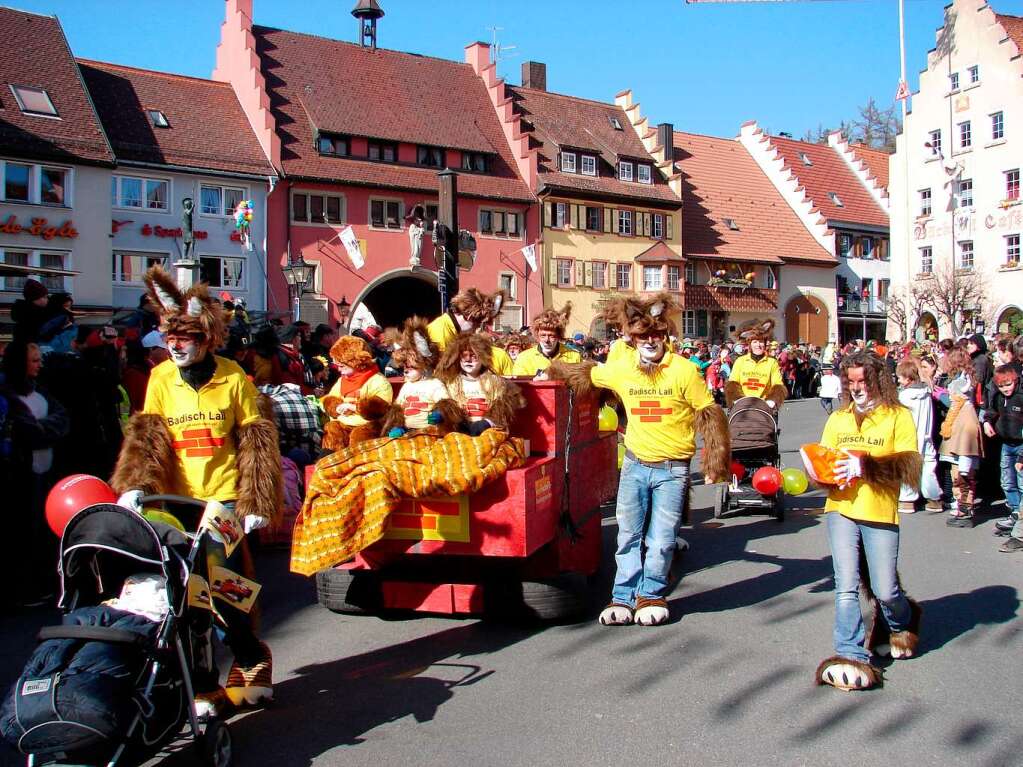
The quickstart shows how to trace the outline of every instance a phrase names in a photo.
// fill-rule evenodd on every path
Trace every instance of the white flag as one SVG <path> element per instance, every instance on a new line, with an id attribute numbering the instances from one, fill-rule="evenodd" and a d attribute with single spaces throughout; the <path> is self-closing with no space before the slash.
<path id="1" fill-rule="evenodd" d="M 530 268 L 534 273 L 538 271 L 537 266 L 535 250 L 535 244 L 531 244 L 522 248 L 522 252 L 525 259 Z"/>
<path id="2" fill-rule="evenodd" d="M 360 269 L 365 265 L 365 261 L 360 249 L 359 242 L 351 226 L 349 225 L 339 233 L 339 238 L 346 250 L 352 262 L 356 269 Z"/>

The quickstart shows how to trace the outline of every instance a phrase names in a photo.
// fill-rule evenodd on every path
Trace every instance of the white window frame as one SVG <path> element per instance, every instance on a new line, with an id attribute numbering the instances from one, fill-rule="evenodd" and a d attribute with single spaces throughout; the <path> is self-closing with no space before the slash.
<path id="1" fill-rule="evenodd" d="M 662 266 L 658 265 L 643 265 L 642 270 L 643 292 L 663 290 L 664 283 L 664 270 Z"/>
<path id="2" fill-rule="evenodd" d="M 959 257 L 959 262 L 958 269 L 965 270 L 972 270 L 975 265 L 975 248 L 973 240 L 958 241 Z M 965 263 L 967 254 L 969 255 L 969 263 Z"/>
<path id="3" fill-rule="evenodd" d="M 517 298 L 517 281 L 515 272 L 509 271 L 498 271 L 497 288 L 505 291 L 509 301 L 514 302 Z M 508 278 L 510 282 L 507 288 L 502 283 L 503 278 Z"/>
<path id="4" fill-rule="evenodd" d="M 593 176 L 597 176 L 597 165 L 596 156 L 583 154 L 580 157 L 580 171 L 582 175 Z"/>
<path id="5" fill-rule="evenodd" d="M 1018 168 L 1003 172 L 1003 176 L 1005 180 L 1005 200 L 1017 200 L 1021 199 L 1020 190 L 1020 170 Z M 1015 181 L 1015 195 L 1010 197 L 1010 175 L 1014 173 Z"/>
<path id="6" fill-rule="evenodd" d="M 653 184 L 652 169 L 650 165 L 643 163 L 637 164 L 637 182 L 645 184 Z"/>
<path id="7" fill-rule="evenodd" d="M 683 272 L 683 276 L 685 284 L 690 284 L 694 285 L 698 284 L 697 279 L 697 266 L 695 261 L 687 261 Z"/>
<path id="8" fill-rule="evenodd" d="M 1004 236 L 1005 241 L 1006 263 L 1013 261 L 1020 264 L 1021 250 L 1021 237 L 1019 233 L 1008 234 Z"/>
<path id="9" fill-rule="evenodd" d="M 609 289 L 608 276 L 608 262 L 604 261 L 594 261 L 591 265 L 591 285 L 594 289 L 603 290 Z M 597 277 L 598 273 L 600 276 L 599 285 Z"/>
<path id="10" fill-rule="evenodd" d="M 960 80 L 958 72 L 953 72 L 949 74 L 949 78 L 950 92 L 953 93 L 960 91 Z"/>
<path id="11" fill-rule="evenodd" d="M 55 163 L 36 163 L 23 161 L 15 159 L 0 159 L 0 201 L 6 202 L 10 204 L 31 205 L 39 205 L 50 208 L 73 208 L 74 168 Z M 29 170 L 28 189 L 28 200 L 6 199 L 6 177 L 8 164 L 27 166 Z M 42 201 L 42 174 L 44 169 L 55 170 L 64 173 L 65 178 L 63 203 L 47 203 Z"/>
<path id="12" fill-rule="evenodd" d="M 972 125 L 970 120 L 965 120 L 959 123 L 958 122 L 959 134 L 959 149 L 964 150 L 972 148 Z"/>
<path id="13" fill-rule="evenodd" d="M 477 233 L 484 238 L 520 240 L 524 237 L 522 222 L 523 214 L 519 211 L 499 208 L 479 207 L 477 217 Z M 483 232 L 482 218 L 484 213 L 489 213 L 491 217 L 491 232 Z M 508 216 L 515 216 L 517 232 L 513 235 L 508 232 Z M 502 232 L 496 231 L 494 225 L 495 219 L 498 215 L 502 217 Z"/>
<path id="14" fill-rule="evenodd" d="M 980 83 L 979 65 L 973 65 L 967 68 L 968 77 L 970 85 L 975 85 Z"/>
<path id="15" fill-rule="evenodd" d="M 214 258 L 221 260 L 220 273 L 220 285 L 209 285 L 218 291 L 223 290 L 242 292 L 247 292 L 248 288 L 249 276 L 251 260 L 236 253 L 219 253 L 201 252 L 196 256 L 201 266 L 202 259 L 207 258 L 211 259 Z M 241 261 L 243 266 L 242 278 L 239 284 L 224 285 L 223 260 L 236 261 Z"/>
<path id="16" fill-rule="evenodd" d="M 112 174 L 112 184 L 114 184 L 112 204 L 112 209 L 151 213 L 167 214 L 171 212 L 173 196 L 173 179 L 169 177 L 153 176 L 142 176 L 131 174 L 119 174 Z M 147 200 L 148 183 L 160 184 L 166 184 L 166 206 L 162 208 L 148 207 Z M 123 199 L 122 188 L 124 180 L 136 181 L 140 183 L 140 206 L 127 206 L 122 204 Z"/>
<path id="17" fill-rule="evenodd" d="M 991 122 L 991 141 L 1000 141 L 1005 138 L 1004 123 L 1004 111 L 1000 110 L 990 114 Z"/>
<path id="18" fill-rule="evenodd" d="M 556 269 L 557 279 L 556 286 L 561 288 L 568 287 L 572 287 L 573 283 L 574 262 L 570 259 L 556 258 Z"/>
<path id="19" fill-rule="evenodd" d="M 938 157 L 942 152 L 942 133 L 941 129 L 936 129 L 929 132 L 928 137 L 928 141 L 931 145 L 932 157 Z"/>
<path id="20" fill-rule="evenodd" d="M 920 273 L 923 274 L 933 274 L 933 250 L 931 246 L 924 246 L 919 248 L 920 264 L 921 262 Z"/>
<path id="21" fill-rule="evenodd" d="M 920 206 L 919 209 L 919 217 L 928 217 L 932 215 L 933 207 L 932 191 L 931 188 L 926 188 L 918 190 Z"/>
<path id="22" fill-rule="evenodd" d="M 960 179 L 956 185 L 956 192 L 957 206 L 961 208 L 972 208 L 974 204 L 973 199 L 973 183 L 972 179 Z"/>
<path id="23" fill-rule="evenodd" d="M 11 83 L 9 86 L 19 108 L 22 113 L 29 116 L 60 120 L 60 115 L 48 91 L 44 88 L 33 86 L 22 85 Z M 26 91 L 32 91 L 38 94 L 42 94 L 46 99 L 53 113 L 27 109 L 19 89 Z"/>
<path id="24" fill-rule="evenodd" d="M 289 200 L 289 219 L 292 224 L 298 226 L 339 226 L 347 223 L 347 200 L 345 195 L 325 192 L 322 190 L 297 188 L 291 190 Z M 340 222 L 312 221 L 310 198 L 319 197 L 323 198 L 323 210 L 326 211 L 328 198 L 338 198 Z M 295 214 L 295 198 L 299 195 L 306 197 L 306 215 L 304 219 L 296 219 Z"/>
<path id="25" fill-rule="evenodd" d="M 656 239 L 664 239 L 664 218 L 663 214 L 657 213 L 652 213 L 652 236 Z"/>
<path id="26" fill-rule="evenodd" d="M 576 153 L 562 151 L 560 157 L 560 168 L 562 172 L 573 173 L 577 173 L 577 160 Z"/>
<path id="27" fill-rule="evenodd" d="M 368 199 L 367 204 L 367 224 L 370 229 L 376 231 L 401 231 L 405 229 L 404 219 L 405 213 L 405 206 L 404 201 L 400 198 L 373 196 Z M 384 210 L 383 225 L 377 225 L 373 223 L 372 212 L 372 207 L 374 202 L 380 202 L 384 204 Z M 398 203 L 397 226 L 395 227 L 387 225 L 387 203 Z"/>
<path id="28" fill-rule="evenodd" d="M 229 190 L 241 192 L 240 201 L 250 199 L 248 188 L 231 184 L 205 183 L 200 183 L 199 192 L 199 197 L 197 207 L 200 216 L 206 218 L 221 218 L 233 216 L 234 212 L 234 207 L 228 209 L 226 203 L 226 191 Z M 202 191 L 204 188 L 219 189 L 220 194 L 219 213 L 214 213 L 207 212 L 203 209 L 202 196 Z"/>
<path id="29" fill-rule="evenodd" d="M 687 337 L 692 337 L 696 335 L 697 325 L 696 310 L 685 310 L 683 313 L 683 335 Z"/>
<path id="30" fill-rule="evenodd" d="M 618 290 L 632 290 L 632 279 L 633 273 L 632 264 L 615 262 L 615 274 L 614 287 Z M 621 274 L 625 274 L 628 278 L 627 284 L 621 284 L 620 277 Z"/>
<path id="31" fill-rule="evenodd" d="M 567 202 L 554 202 L 552 212 L 552 226 L 556 228 L 565 228 L 569 226 L 569 207 Z"/>
<path id="32" fill-rule="evenodd" d="M 678 292 L 681 289 L 682 271 L 677 264 L 670 264 L 666 266 L 665 285 L 665 290 Z M 671 278 L 674 274 L 674 280 Z"/>
<path id="33" fill-rule="evenodd" d="M 113 248 L 112 253 L 112 282 L 116 285 L 140 285 L 144 284 L 142 279 L 145 269 L 140 273 L 138 280 L 125 280 L 118 261 L 118 255 L 129 256 L 136 256 L 146 258 L 157 258 L 162 259 L 162 266 L 167 267 L 170 262 L 171 254 L 167 251 L 152 250 L 133 248 Z"/>
<path id="34" fill-rule="evenodd" d="M 60 254 L 62 258 L 62 270 L 73 270 L 73 256 L 71 250 L 59 248 L 22 246 L 16 244 L 8 245 L 0 244 L 0 263 L 6 262 L 6 253 L 9 251 L 27 254 L 28 267 L 41 267 L 41 257 L 45 254 Z M 73 292 L 73 276 L 62 276 L 54 277 L 38 275 L 38 279 L 46 286 L 50 292 Z M 21 293 L 25 281 L 31 274 L 15 275 L 0 276 L 0 293 Z M 12 285 L 7 282 L 11 279 L 19 281 Z"/>
<path id="35" fill-rule="evenodd" d="M 617 234 L 624 236 L 634 236 L 634 226 L 633 211 L 628 209 L 619 209 L 618 213 Z"/>
<path id="36" fill-rule="evenodd" d="M 772 290 L 777 288 L 777 279 L 773 267 L 765 267 L 765 287 Z"/>
<path id="37" fill-rule="evenodd" d="M 633 163 L 630 161 L 619 161 L 619 165 L 618 169 L 619 175 L 619 180 L 629 182 L 633 181 Z"/>

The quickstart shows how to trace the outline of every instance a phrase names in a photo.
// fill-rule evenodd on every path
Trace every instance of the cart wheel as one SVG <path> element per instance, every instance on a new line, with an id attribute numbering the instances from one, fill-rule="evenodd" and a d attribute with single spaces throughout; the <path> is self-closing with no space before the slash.
<path id="1" fill-rule="evenodd" d="M 329 610 L 341 614 L 364 615 L 370 614 L 380 607 L 380 600 L 377 576 L 368 572 L 329 568 L 319 571 L 316 575 L 317 596 L 319 603 Z"/>
<path id="2" fill-rule="evenodd" d="M 230 731 L 227 725 L 219 720 L 212 720 L 206 724 L 205 728 L 198 741 L 198 745 L 203 762 L 211 767 L 229 767 L 232 763 L 232 741 Z"/>
<path id="3" fill-rule="evenodd" d="M 773 504 L 773 515 L 776 521 L 780 523 L 784 521 L 785 515 L 785 494 L 780 491 L 776 493 Z"/>
<path id="4" fill-rule="evenodd" d="M 728 509 L 729 499 L 729 487 L 728 483 L 722 483 L 715 488 L 714 501 L 714 518 L 720 518 L 725 516 Z"/>
<path id="5" fill-rule="evenodd" d="M 552 622 L 568 620 L 582 615 L 588 606 L 588 591 L 586 587 L 586 579 L 580 576 L 562 575 L 539 581 L 505 581 L 488 584 L 485 590 L 486 607 L 485 612 L 489 619 L 499 621 L 533 621 Z"/>

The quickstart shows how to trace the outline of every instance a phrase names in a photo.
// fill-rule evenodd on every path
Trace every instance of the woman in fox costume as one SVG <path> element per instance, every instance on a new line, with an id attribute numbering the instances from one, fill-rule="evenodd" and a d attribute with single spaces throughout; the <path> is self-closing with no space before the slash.
<path id="1" fill-rule="evenodd" d="M 259 409 L 259 393 L 236 363 L 213 354 L 225 341 L 225 327 L 221 311 L 203 282 L 182 292 L 163 268 L 153 267 L 144 275 L 148 294 L 159 311 L 171 358 L 152 369 L 143 408 L 131 418 L 125 429 L 124 442 L 110 483 L 122 495 L 121 504 L 140 510 L 141 495 L 173 494 L 218 501 L 231 508 L 247 533 L 278 521 L 282 496 L 281 465 L 276 425 Z M 225 689 L 219 687 L 215 670 L 206 679 L 196 676 L 197 708 L 201 715 L 219 714 L 231 705 L 255 704 L 272 698 L 272 657 L 269 647 L 257 639 L 249 615 L 222 601 L 216 607 L 226 625 L 225 640 L 235 656 Z M 219 565 L 243 573 L 250 559 L 244 539 L 228 557 L 223 546 L 211 540 L 208 546 L 208 566 Z"/>
<path id="2" fill-rule="evenodd" d="M 768 345 L 773 339 L 774 320 L 770 318 L 750 320 L 741 325 L 735 335 L 736 341 L 747 346 L 747 353 L 738 357 L 732 366 L 729 378 L 724 387 L 726 404 L 729 409 L 737 399 L 750 396 L 758 397 L 766 401 L 768 405 L 777 411 L 785 400 L 787 392 L 777 360 L 766 353 Z"/>
<path id="3" fill-rule="evenodd" d="M 506 380 L 494 371 L 493 345 L 484 335 L 476 333 L 462 333 L 449 341 L 438 365 L 436 375 L 445 384 L 449 397 L 465 412 L 467 433 L 475 436 L 490 428 L 509 429 L 517 410 L 525 406 L 525 400 L 518 386 Z"/>

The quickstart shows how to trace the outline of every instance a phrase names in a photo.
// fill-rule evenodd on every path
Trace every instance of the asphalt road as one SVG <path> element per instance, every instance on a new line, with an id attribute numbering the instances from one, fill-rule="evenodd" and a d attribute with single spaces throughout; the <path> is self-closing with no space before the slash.
<path id="1" fill-rule="evenodd" d="M 258 563 L 266 608 L 264 633 L 275 652 L 276 704 L 232 720 L 236 764 L 255 767 L 455 765 L 590 765 L 615 764 L 702 765 L 1023 765 L 1023 730 L 1020 726 L 1023 635 L 1017 588 L 1023 568 L 1023 554 L 999 554 L 992 529 L 993 510 L 974 530 L 947 529 L 942 516 L 922 513 L 903 517 L 902 583 L 924 608 L 921 657 L 889 666 L 884 689 L 851 694 L 812 685 L 816 663 L 831 654 L 833 601 L 830 557 L 821 524 L 819 492 L 792 499 L 785 522 L 755 516 L 716 522 L 709 513 L 709 490 L 698 487 L 682 581 L 671 596 L 672 622 L 664 627 L 604 628 L 594 620 L 609 591 L 614 531 L 613 508 L 605 509 L 605 565 L 594 588 L 594 610 L 586 621 L 571 625 L 524 628 L 428 617 L 392 620 L 334 615 L 316 605 L 312 581 L 288 574 L 284 552 L 265 552 Z M 35 628 L 54 616 L 39 612 L 0 619 L 0 681 L 6 689 L 31 650 Z M 798 465 L 797 445 L 818 438 L 825 417 L 816 400 L 785 404 L 782 420 L 785 465 Z M 193 764 L 190 752 L 171 755 L 164 764 Z M 3 752 L 3 764 L 19 764 L 13 752 Z"/>

